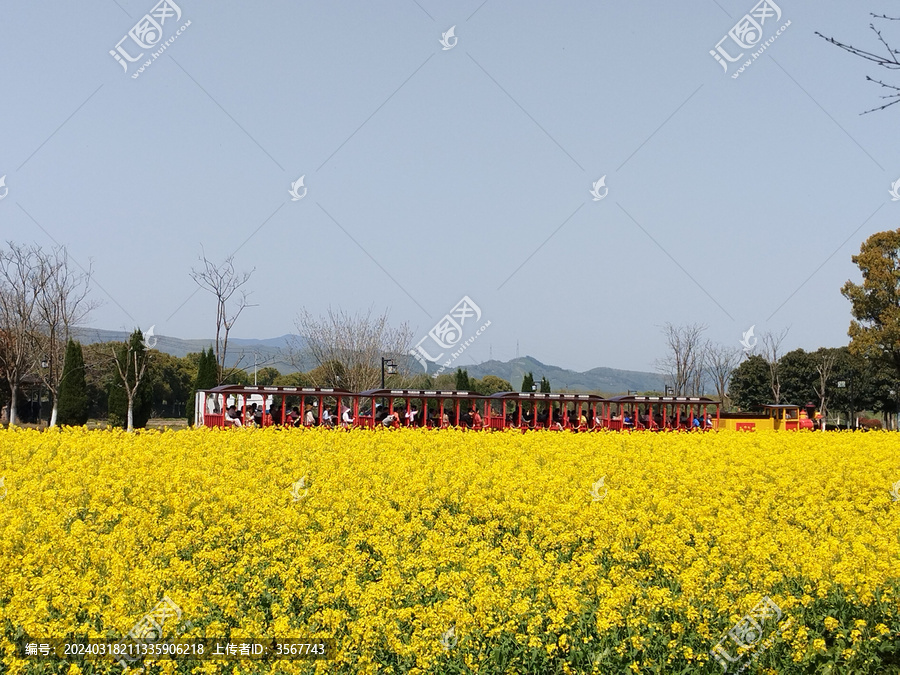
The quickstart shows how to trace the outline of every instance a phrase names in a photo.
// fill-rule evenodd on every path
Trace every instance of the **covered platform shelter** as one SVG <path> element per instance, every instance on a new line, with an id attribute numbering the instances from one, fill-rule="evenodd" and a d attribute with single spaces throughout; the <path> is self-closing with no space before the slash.
<path id="1" fill-rule="evenodd" d="M 605 428 L 612 430 L 667 430 L 718 429 L 720 422 L 720 402 L 704 397 L 650 396 L 627 395 L 610 398 L 604 423 Z"/>
<path id="2" fill-rule="evenodd" d="M 220 427 L 245 425 L 249 423 L 248 408 L 255 402 L 262 410 L 259 425 L 263 426 L 305 424 L 307 409 L 313 409 L 317 425 L 323 425 L 323 413 L 326 407 L 334 405 L 338 421 L 343 411 L 351 407 L 355 394 L 345 389 L 333 388 L 241 385 L 221 385 L 212 389 L 196 391 L 195 398 L 194 426 Z M 225 414 L 230 405 L 235 405 L 240 413 L 237 424 Z M 299 422 L 289 415 L 288 408 L 296 404 L 301 414 Z"/>

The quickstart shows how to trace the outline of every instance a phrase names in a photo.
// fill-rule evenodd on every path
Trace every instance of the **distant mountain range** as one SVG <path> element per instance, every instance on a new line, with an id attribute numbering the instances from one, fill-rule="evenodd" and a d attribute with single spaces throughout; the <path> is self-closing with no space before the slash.
<path id="1" fill-rule="evenodd" d="M 493 375 L 509 381 L 515 389 L 520 388 L 524 375 L 531 371 L 537 383 L 544 376 L 550 381 L 553 391 L 591 391 L 609 395 L 637 391 L 664 391 L 663 377 L 655 373 L 599 367 L 585 372 L 578 372 L 543 363 L 532 357 L 526 356 L 504 362 L 492 360 L 475 365 L 462 365 L 470 376 L 480 378 Z M 230 338 L 226 366 L 238 366 L 252 372 L 254 360 L 258 368 L 270 366 L 285 374 L 301 370 L 309 370 L 318 365 L 305 352 L 296 367 L 287 358 L 290 342 L 301 346 L 305 344 L 304 338 L 293 335 L 284 335 L 280 337 L 261 340 Z M 159 335 L 148 339 L 159 350 L 177 357 L 199 352 L 213 345 L 214 339 L 185 339 Z M 84 344 L 127 340 L 131 333 L 90 328 L 78 328 L 74 336 Z M 411 370 L 415 373 L 421 367 L 411 359 Z"/>

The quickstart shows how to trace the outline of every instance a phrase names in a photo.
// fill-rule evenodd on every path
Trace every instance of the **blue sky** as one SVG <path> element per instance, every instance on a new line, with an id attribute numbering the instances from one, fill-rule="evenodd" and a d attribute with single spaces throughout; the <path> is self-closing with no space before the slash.
<path id="1" fill-rule="evenodd" d="M 155 326 L 156 333 L 189 338 L 213 335 L 214 304 L 189 278 L 202 249 L 215 260 L 234 254 L 237 269 L 252 270 L 252 301 L 232 335 L 263 338 L 294 332 L 298 309 L 389 310 L 393 322 L 408 321 L 420 338 L 465 295 L 471 297 L 491 324 L 453 365 L 525 355 L 579 371 L 598 366 L 648 370 L 664 352 L 663 323 L 706 323 L 708 338 L 738 347 L 742 332 L 789 329 L 786 348 L 846 345 L 850 315 L 839 286 L 859 275 L 850 258 L 873 232 L 897 228 L 900 207 L 888 193 L 900 173 L 895 110 L 859 115 L 879 103 L 880 89 L 864 77 L 888 75 L 815 37 L 815 31 L 877 50 L 868 12 L 892 12 L 890 2 L 778 2 L 782 17 L 763 23 L 763 42 L 790 20 L 790 24 L 736 80 L 708 53 L 755 4 L 741 0 L 693 0 L 687 3 L 509 2 L 505 0 L 218 4 L 182 0 L 161 26 L 163 43 L 191 22 L 137 78 L 132 77 L 146 56 L 125 70 L 109 53 L 156 4 L 151 0 L 88 3 L 0 3 L 3 104 L 0 108 L 0 169 L 9 192 L 0 203 L 0 238 L 66 246 L 76 261 L 95 270 L 93 326 L 112 329 Z M 609 193 L 596 202 L 589 191 L 602 175 Z M 305 197 L 293 202 L 288 190 L 303 175 Z M 885 34 L 900 45 L 900 26 L 885 21 Z M 446 50 L 439 40 L 452 25 L 457 42 Z M 129 37 L 122 45 L 133 57 L 142 52 Z"/>

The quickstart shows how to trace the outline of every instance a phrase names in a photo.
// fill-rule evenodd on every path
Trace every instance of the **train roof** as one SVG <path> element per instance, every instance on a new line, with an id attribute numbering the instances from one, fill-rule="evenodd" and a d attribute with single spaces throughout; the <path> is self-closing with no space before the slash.
<path id="1" fill-rule="evenodd" d="M 323 394 L 339 396 L 352 396 L 353 392 L 339 388 L 283 386 L 245 385 L 221 385 L 216 387 L 205 390 L 204 391 L 208 393 L 237 394 L 280 394 L 284 393 L 295 394 Z"/>
<path id="2" fill-rule="evenodd" d="M 624 395 L 608 399 L 609 401 L 619 403 L 665 403 L 714 404 L 718 405 L 719 401 L 705 397 L 646 396 L 628 395 Z"/>
<path id="3" fill-rule="evenodd" d="M 496 399 L 531 400 L 570 401 L 583 401 L 598 402 L 606 400 L 597 395 L 591 394 L 554 393 L 538 392 L 511 392 L 499 392 L 491 395 L 487 398 Z"/>
<path id="4" fill-rule="evenodd" d="M 388 397 L 411 398 L 445 398 L 449 399 L 464 398 L 483 398 L 482 395 L 474 392 L 454 390 L 432 390 L 410 389 L 388 389 L 373 389 L 361 392 L 359 395 L 363 397 Z"/>

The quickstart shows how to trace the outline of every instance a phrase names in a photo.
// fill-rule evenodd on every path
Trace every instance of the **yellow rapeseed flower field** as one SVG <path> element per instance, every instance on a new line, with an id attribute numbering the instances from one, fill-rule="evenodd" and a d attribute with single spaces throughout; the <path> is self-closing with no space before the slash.
<path id="1" fill-rule="evenodd" d="M 21 645 L 31 638 L 121 638 L 164 597 L 177 604 L 183 615 L 164 627 L 166 637 L 334 637 L 339 649 L 332 661 L 158 660 L 144 664 L 148 672 L 245 673 L 723 673 L 898 673 L 900 667 L 900 504 L 889 491 L 900 478 L 900 436 L 889 433 L 488 433 L 456 431 L 210 430 L 136 432 L 68 430 L 0 432 L 0 673 L 119 673 L 123 668 L 108 661 L 66 661 L 25 656 Z"/>

